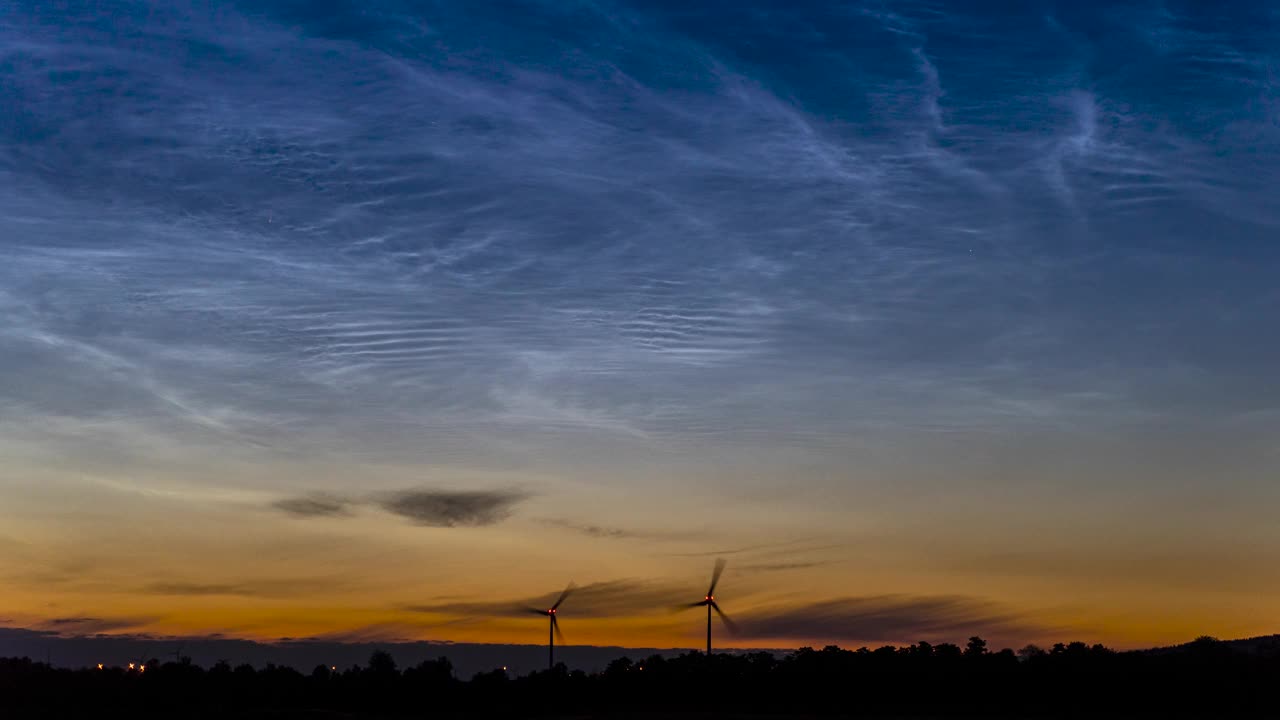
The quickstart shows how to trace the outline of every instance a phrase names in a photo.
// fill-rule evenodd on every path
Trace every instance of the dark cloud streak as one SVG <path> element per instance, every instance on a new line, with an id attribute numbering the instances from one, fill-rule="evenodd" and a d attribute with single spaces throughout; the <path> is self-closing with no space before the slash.
<path id="1" fill-rule="evenodd" d="M 306 578 L 304 579 L 286 579 L 256 580 L 232 583 L 168 582 L 153 583 L 142 587 L 139 591 L 146 594 L 181 597 L 220 596 L 231 596 L 261 598 L 276 598 L 296 596 L 324 589 L 331 589 L 344 583 L 340 580 L 335 578 L 318 579 Z"/>
<path id="2" fill-rule="evenodd" d="M 92 635 L 138 627 L 151 621 L 144 618 L 104 618 L 84 616 L 52 618 L 44 623 L 43 628 L 61 635 Z"/>
<path id="3" fill-rule="evenodd" d="M 273 502 L 272 507 L 288 514 L 303 517 L 332 517 L 345 516 L 350 514 L 351 501 L 333 496 L 309 496 L 304 497 L 284 499 Z"/>
<path id="4" fill-rule="evenodd" d="M 433 527 L 475 527 L 496 524 L 509 516 L 514 506 L 528 497 L 526 493 L 508 490 L 468 491 L 415 490 L 398 493 L 376 502 L 381 509 L 405 518 L 418 525 Z"/>
<path id="5" fill-rule="evenodd" d="M 812 562 L 795 562 L 765 563 L 749 564 L 740 566 L 737 570 L 747 572 L 780 572 L 793 570 L 814 568 L 830 564 L 831 563 L 814 561 Z"/>
<path id="6" fill-rule="evenodd" d="M 542 524 L 578 533 L 592 538 L 605 539 L 628 539 L 642 537 L 642 533 L 616 527 L 601 526 L 593 524 L 573 522 L 561 519 L 542 519 Z"/>
<path id="7" fill-rule="evenodd" d="M 990 602 L 959 596 L 916 596 L 885 595 L 835 599 L 814 603 L 757 610 L 739 621 L 743 637 L 800 639 L 807 638 L 829 639 L 834 642 L 877 642 L 904 643 L 941 640 L 952 641 L 974 635 L 1003 636 L 1016 635 L 1024 637 L 1047 634 L 1046 628 Z"/>
<path id="8" fill-rule="evenodd" d="M 566 619 L 573 616 L 588 618 L 623 617 L 665 612 L 689 595 L 689 588 L 650 582 L 620 580 L 588 584 L 578 587 L 566 602 L 564 611 Z M 469 617 L 529 617 L 528 608 L 549 607 L 560 596 L 558 591 L 528 598 L 494 602 L 453 602 L 409 606 L 405 608 L 415 612 Z"/>
<path id="9" fill-rule="evenodd" d="M 580 534 L 591 538 L 624 540 L 629 539 L 642 539 L 659 541 L 688 539 L 696 535 L 692 533 L 663 530 L 645 530 L 602 525 L 586 522 L 575 521 L 562 518 L 544 518 L 537 521 L 544 525 Z"/>
<path id="10" fill-rule="evenodd" d="M 429 527 L 478 527 L 496 524 L 507 518 L 518 504 L 529 497 L 528 493 L 515 490 L 477 490 L 465 491 L 417 488 L 363 498 L 346 498 L 327 495 L 316 495 L 276 500 L 270 507 L 287 514 L 305 518 L 350 516 L 352 508 L 362 505 L 370 505 L 408 520 L 414 524 Z"/>

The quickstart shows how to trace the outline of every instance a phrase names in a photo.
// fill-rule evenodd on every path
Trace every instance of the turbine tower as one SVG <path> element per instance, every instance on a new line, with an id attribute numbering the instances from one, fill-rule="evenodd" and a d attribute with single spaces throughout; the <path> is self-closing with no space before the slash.
<path id="1" fill-rule="evenodd" d="M 689 605 L 687 607 L 707 606 L 707 639 L 706 652 L 709 657 L 712 652 L 712 611 L 719 615 L 722 621 L 731 634 L 736 632 L 736 626 L 732 621 L 721 609 L 715 599 L 714 593 L 726 563 L 724 559 L 717 559 L 714 568 L 710 585 L 703 600 Z"/>
<path id="2" fill-rule="evenodd" d="M 545 610 L 533 608 L 529 608 L 529 612 L 549 618 L 549 668 L 553 670 L 555 666 L 554 657 L 555 641 L 558 636 L 563 644 L 563 636 L 558 625 L 557 612 L 560 606 L 576 587 L 571 582 L 551 607 Z"/>

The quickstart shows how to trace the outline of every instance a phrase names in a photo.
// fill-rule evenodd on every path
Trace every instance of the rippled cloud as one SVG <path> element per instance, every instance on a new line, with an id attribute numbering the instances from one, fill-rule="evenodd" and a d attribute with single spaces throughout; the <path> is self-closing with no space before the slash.
<path id="1" fill-rule="evenodd" d="M 148 39 L 123 47 L 98 24 L 63 24 L 25 4 L 5 31 L 6 85 L 14 119 L 0 136 L 7 270 L 0 277 L 6 367 L 27 381 L 3 388 L 10 408 L 79 417 L 126 412 L 169 434 L 166 417 L 219 443 L 325 442 L 335 421 L 351 443 L 399 442 L 393 423 L 434 431 L 440 452 L 470 452 L 477 438 L 515 430 L 551 447 L 583 434 L 641 442 L 737 443 L 740 437 L 817 444 L 862 425 L 915 428 L 1078 422 L 1087 417 L 1141 417 L 1167 409 L 1158 388 L 1141 389 L 1128 377 L 1143 348 L 1162 347 L 1175 363 L 1200 364 L 1159 320 L 1166 298 L 1122 297 L 1107 288 L 1136 272 L 1177 273 L 1193 242 L 1160 218 L 1172 212 L 1227 213 L 1274 228 L 1255 192 L 1231 178 L 1269 171 L 1236 150 L 1275 148 L 1274 117 L 1252 109 L 1270 90 L 1268 46 L 1238 27 L 1197 32 L 1201 19 L 1137 4 L 1091 39 L 1067 16 L 890 13 L 857 4 L 843 10 L 786 8 L 759 39 L 776 57 L 771 71 L 740 58 L 741 47 L 699 14 L 638 22 L 637 9 L 607 4 L 571 11 L 536 5 L 500 22 L 476 7 L 336 18 L 273 3 L 215 15 L 181 2 L 159 14 L 127 3 L 115 21 Z M 812 54 L 783 39 L 822 26 L 834 37 L 863 36 L 881 60 L 877 72 L 814 72 L 858 66 L 867 50 L 843 46 Z M 1183 67 L 1180 84 L 1214 109 L 1196 116 L 1152 93 L 1143 68 L 1161 79 Z M 1143 328 L 1136 337 L 1090 335 L 1091 318 L 1103 307 Z M 1112 40 L 1143 61 L 1094 78 L 1090 54 L 1113 52 Z M 562 19 L 564 28 L 524 40 L 507 26 Z M 991 81 L 990 64 L 1020 58 L 1029 73 Z M 581 47 L 572 27 L 593 27 L 612 42 Z M 1096 267 L 1091 245 L 1116 240 L 1109 267 Z M 1238 286 L 1240 301 L 1263 292 L 1261 275 Z M 573 66 L 552 65 L 560 47 L 580 47 Z M 524 44 L 522 64 L 504 59 L 504 43 Z M 1128 240 L 1144 226 L 1166 239 L 1144 244 Z M 1230 272 L 1215 257 L 1199 257 L 1203 273 Z M 611 47 L 664 48 L 660 54 L 618 55 Z M 1210 320 L 1224 305 L 1182 308 Z M 1079 278 L 1102 277 L 1098 292 L 1084 293 Z"/>

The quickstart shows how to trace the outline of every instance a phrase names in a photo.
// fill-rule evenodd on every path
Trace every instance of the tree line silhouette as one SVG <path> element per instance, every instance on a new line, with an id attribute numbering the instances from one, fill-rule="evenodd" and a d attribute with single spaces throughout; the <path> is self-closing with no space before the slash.
<path id="1" fill-rule="evenodd" d="M 1084 642 L 992 651 L 976 636 L 964 646 L 924 643 L 868 649 L 804 648 L 782 655 L 763 652 L 706 654 L 693 652 L 676 657 L 618 658 L 597 674 L 569 670 L 564 665 L 514 678 L 500 668 L 465 679 L 456 677 L 452 664 L 444 657 L 402 669 L 388 652 L 375 652 L 366 665 L 339 669 L 319 665 L 309 675 L 288 667 L 218 664 L 205 669 L 184 658 L 164 663 L 154 659 L 136 669 L 112 668 L 61 669 L 27 659 L 0 659 L 0 717 L 135 717 L 204 718 L 251 717 L 508 717 L 590 715 L 637 716 L 765 716 L 926 717 L 950 715 L 1024 717 L 1170 715 L 1207 716 L 1277 710 L 1275 690 L 1280 680 L 1280 646 L 1273 643 L 1243 649 L 1207 637 L 1171 650 L 1121 652 Z"/>

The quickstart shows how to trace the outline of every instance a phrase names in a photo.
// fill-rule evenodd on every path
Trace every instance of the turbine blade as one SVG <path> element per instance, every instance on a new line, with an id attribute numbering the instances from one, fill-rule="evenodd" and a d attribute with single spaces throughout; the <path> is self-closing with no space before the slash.
<path id="1" fill-rule="evenodd" d="M 571 582 L 566 587 L 552 607 L 552 609 L 557 609 L 576 588 L 577 587 Z"/>
<path id="2" fill-rule="evenodd" d="M 551 624 L 557 640 L 563 644 L 564 637 L 559 626 L 557 617 L 553 614 L 551 616 Z"/>
<path id="3" fill-rule="evenodd" d="M 718 558 L 716 561 L 710 585 L 707 594 L 708 597 L 713 596 L 721 576 L 725 568 L 726 562 L 723 558 Z"/>
<path id="4" fill-rule="evenodd" d="M 716 603 L 712 602 L 711 606 L 713 609 L 719 616 L 728 631 L 733 635 L 738 635 L 738 627 L 721 609 Z"/>
<path id="5" fill-rule="evenodd" d="M 550 615 L 546 609 L 539 609 L 532 607 L 528 607 L 524 609 L 530 613 L 542 616 Z"/>

